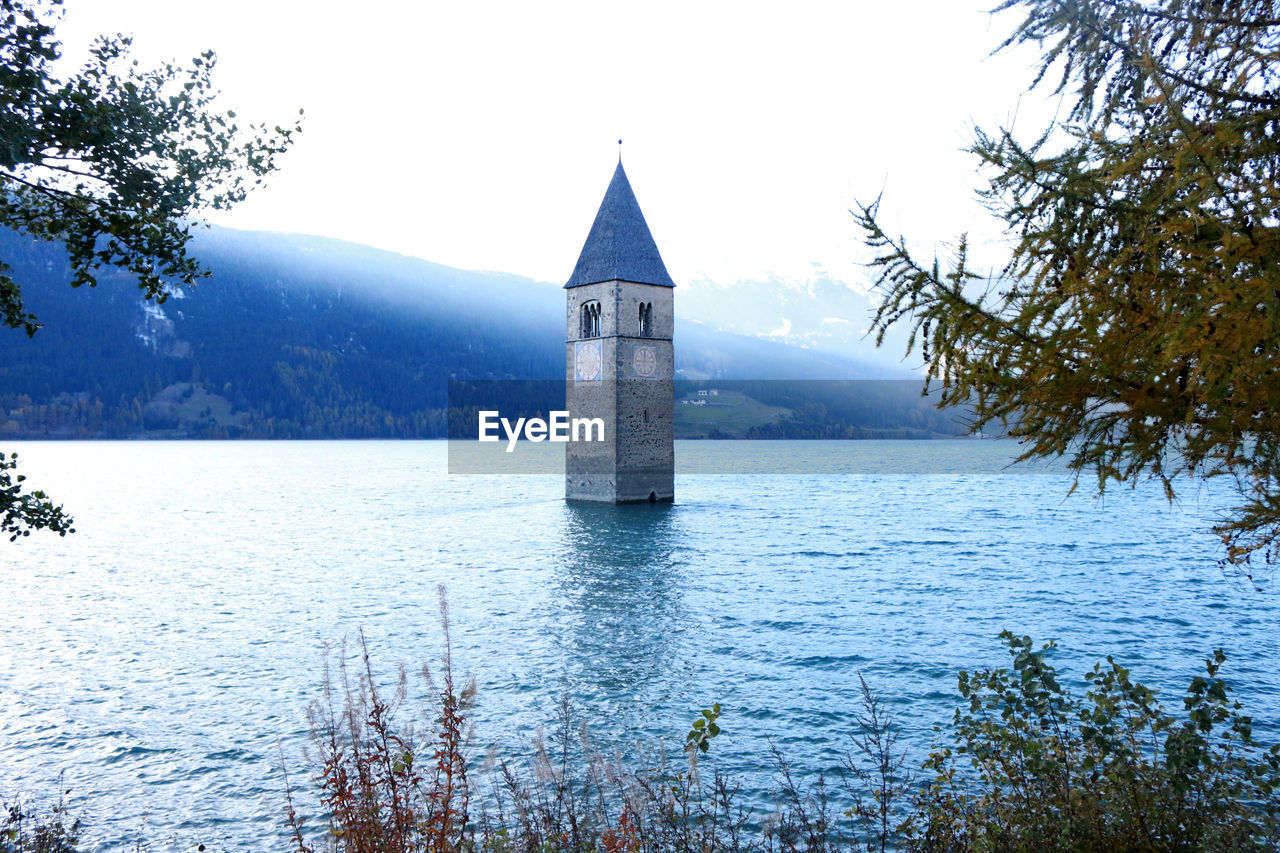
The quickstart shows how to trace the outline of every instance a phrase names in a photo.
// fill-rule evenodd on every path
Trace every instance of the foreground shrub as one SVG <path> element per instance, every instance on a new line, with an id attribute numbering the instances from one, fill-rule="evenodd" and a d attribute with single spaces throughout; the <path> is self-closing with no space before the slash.
<path id="1" fill-rule="evenodd" d="M 959 674 L 959 690 L 969 707 L 957 710 L 953 723 L 954 745 L 934 753 L 924 765 L 935 773 L 907 821 L 910 848 L 921 850 L 1042 851 L 1095 851 L 1274 850 L 1280 845 L 1280 747 L 1263 750 L 1252 739 L 1251 721 L 1230 698 L 1228 684 L 1218 674 L 1225 657 L 1219 649 L 1206 663 L 1207 675 L 1194 677 L 1184 698 L 1185 719 L 1176 718 L 1159 704 L 1152 689 L 1131 681 L 1129 671 L 1110 658 L 1087 675 L 1091 687 L 1082 701 L 1071 696 L 1060 684 L 1057 673 L 1044 657 L 1052 643 L 1035 652 L 1031 638 L 1005 633 L 1013 666 Z"/>
<path id="2" fill-rule="evenodd" d="M 737 788 L 717 774 L 705 783 L 698 773 L 696 756 L 719 734 L 719 705 L 702 712 L 686 739 L 687 750 L 678 771 L 669 771 L 663 755 L 641 763 L 657 769 L 640 773 L 628 772 L 620 759 L 606 759 L 589 740 L 585 727 L 576 726 L 567 701 L 549 742 L 539 735 L 527 760 L 519 762 L 492 758 L 479 768 L 470 767 L 463 753 L 467 740 L 466 712 L 474 695 L 474 682 L 457 690 L 451 657 L 447 606 L 442 588 L 440 602 L 444 643 L 438 683 L 424 666 L 423 672 L 435 701 L 429 725 L 419 726 L 397 719 L 408 691 L 404 670 L 389 697 L 377 688 L 365 639 L 360 638 L 360 668 L 353 677 L 342 656 L 336 674 L 326 671 L 323 698 L 309 710 L 313 748 L 310 758 L 328 824 L 322 838 L 310 837 L 290 791 L 287 815 L 298 853 L 314 853 L 318 847 L 350 853 L 488 851 L 492 853 L 640 853 L 644 851 L 735 851 L 756 848 L 741 841 L 748 814 L 733 805 Z M 473 797 L 485 796 L 473 811 Z"/>
<path id="3" fill-rule="evenodd" d="M 459 851 L 470 836 L 468 805 L 470 793 L 463 750 L 466 708 L 474 694 L 474 682 L 458 691 L 453 675 L 447 605 L 441 587 L 440 607 L 444 648 L 439 684 L 425 666 L 421 672 L 438 704 L 427 741 L 419 744 L 413 724 L 398 728 L 392 723 L 406 696 L 407 677 L 402 667 L 395 693 L 388 699 L 377 689 L 364 636 L 360 635 L 361 671 L 352 679 L 344 655 L 340 656 L 338 682 L 326 671 L 323 700 L 308 710 L 322 802 L 329 815 L 332 846 L 354 853 L 381 853 L 385 851 Z M 315 853 L 303 832 L 303 819 L 296 811 L 290 794 L 287 816 L 298 851 Z"/>
<path id="4" fill-rule="evenodd" d="M 720 706 L 705 709 L 690 728 L 680 757 L 671 761 L 661 752 L 628 761 L 603 755 L 565 702 L 550 739 L 537 738 L 527 759 L 467 761 L 466 714 L 475 686 L 455 688 L 443 591 L 441 609 L 445 638 L 439 683 L 424 669 L 435 702 L 428 725 L 416 727 L 396 720 L 407 693 L 405 672 L 389 699 L 376 688 L 366 646 L 361 638 L 361 667 L 354 679 L 342 665 L 311 714 L 315 771 L 328 828 L 321 839 L 308 839 L 290 797 L 289 819 L 298 853 L 314 853 L 315 845 L 350 853 L 462 853 L 852 853 L 856 851 L 1223 851 L 1280 849 L 1280 748 L 1261 749 L 1218 671 L 1225 658 L 1219 650 L 1185 693 L 1185 717 L 1175 717 L 1112 659 L 1090 671 L 1086 696 L 1078 700 L 1062 687 L 1046 655 L 1052 644 L 1035 651 L 1031 639 L 1004 632 L 1013 666 L 959 674 L 960 695 L 968 703 L 954 714 L 949 746 L 940 747 L 924 764 L 924 782 L 905 771 L 896 731 L 866 682 L 840 779 L 801 781 L 777 749 L 769 759 L 777 782 L 774 807 L 758 814 L 740 805 L 740 784 L 698 764 L 719 731 Z"/>
<path id="5" fill-rule="evenodd" d="M 4 814 L 3 820 L 0 824 L 0 853 L 76 853 L 81 825 L 79 819 L 69 816 L 65 807 L 61 802 L 50 808 L 47 815 L 40 814 L 21 801 L 10 804 L 0 804 Z"/>

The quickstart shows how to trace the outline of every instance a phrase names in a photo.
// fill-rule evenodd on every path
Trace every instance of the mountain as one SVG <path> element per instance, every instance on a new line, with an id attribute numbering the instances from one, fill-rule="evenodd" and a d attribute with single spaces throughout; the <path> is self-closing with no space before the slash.
<path id="1" fill-rule="evenodd" d="M 903 376 L 900 361 L 906 350 L 907 336 L 905 328 L 891 327 L 881 348 L 875 349 L 873 339 L 867 335 L 876 306 L 867 289 L 851 283 L 816 264 L 803 278 L 772 274 L 725 283 L 702 277 L 681 284 L 679 311 L 683 317 L 722 331 L 805 348 L 811 352 L 841 355 L 863 352 L 864 363 L 890 373 Z"/>
<path id="2" fill-rule="evenodd" d="M 27 306 L 45 325 L 32 340 L 17 330 L 0 329 L 0 437 L 117 437 L 137 435 L 291 437 L 431 437 L 445 435 L 446 388 L 448 379 L 555 379 L 564 376 L 564 291 L 557 285 L 503 273 L 465 271 L 359 245 L 317 237 L 213 228 L 197 233 L 192 248 L 213 276 L 160 304 L 144 301 L 127 273 L 102 269 L 98 288 L 71 290 L 68 264 L 62 247 L 0 232 L 0 254 L 23 289 Z M 682 318 L 676 326 L 677 375 L 691 379 L 834 379 L 902 377 L 908 375 L 870 362 L 735 334 Z M 725 311 L 738 312 L 739 296 L 723 292 Z"/>

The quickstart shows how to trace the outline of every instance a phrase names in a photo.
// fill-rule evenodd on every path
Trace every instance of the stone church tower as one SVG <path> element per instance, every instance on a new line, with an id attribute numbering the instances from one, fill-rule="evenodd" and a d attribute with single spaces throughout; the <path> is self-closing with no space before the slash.
<path id="1" fill-rule="evenodd" d="M 570 418 L 601 418 L 605 425 L 603 441 L 569 441 L 566 451 L 566 499 L 615 503 L 673 501 L 674 493 L 673 411 L 674 407 L 673 304 L 674 287 L 624 171 L 620 160 L 567 285 L 566 340 L 567 406 Z"/>

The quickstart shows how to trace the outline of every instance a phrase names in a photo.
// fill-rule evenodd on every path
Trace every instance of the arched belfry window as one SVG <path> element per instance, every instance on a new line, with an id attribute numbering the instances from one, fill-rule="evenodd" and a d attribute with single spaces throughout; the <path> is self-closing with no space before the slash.
<path id="1" fill-rule="evenodd" d="M 639 335 L 642 337 L 651 337 L 653 333 L 652 330 L 652 302 L 639 304 Z"/>
<path id="2" fill-rule="evenodd" d="M 600 337 L 600 303 L 594 300 L 583 303 L 581 307 L 581 337 L 585 338 Z"/>

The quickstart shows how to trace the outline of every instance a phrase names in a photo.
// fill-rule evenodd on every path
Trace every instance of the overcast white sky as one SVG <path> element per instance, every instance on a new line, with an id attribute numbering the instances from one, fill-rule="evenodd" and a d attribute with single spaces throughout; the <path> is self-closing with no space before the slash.
<path id="1" fill-rule="evenodd" d="M 616 162 L 621 136 L 626 171 L 676 282 L 704 275 L 721 282 L 772 272 L 801 278 L 817 262 L 854 281 L 862 248 L 847 209 L 884 188 L 886 218 L 924 245 L 967 230 L 984 240 L 999 234 L 972 196 L 975 161 L 963 152 L 974 126 L 1016 122 L 1030 136 L 1051 114 L 1044 97 L 1021 95 L 1030 77 L 1031 54 L 987 56 L 1016 22 L 1009 14 L 993 19 L 973 0 L 901 2 L 494 2 L 379 0 L 340 3 L 285 0 L 66 0 L 67 16 L 58 32 L 71 56 L 99 31 L 132 33 L 139 59 L 188 58 L 209 47 L 219 54 L 216 78 L 227 105 L 250 119 L 285 122 L 305 107 L 304 132 L 270 186 L 218 221 L 229 226 L 329 235 L 465 268 L 504 270 L 560 283 L 569 275 Z"/>

